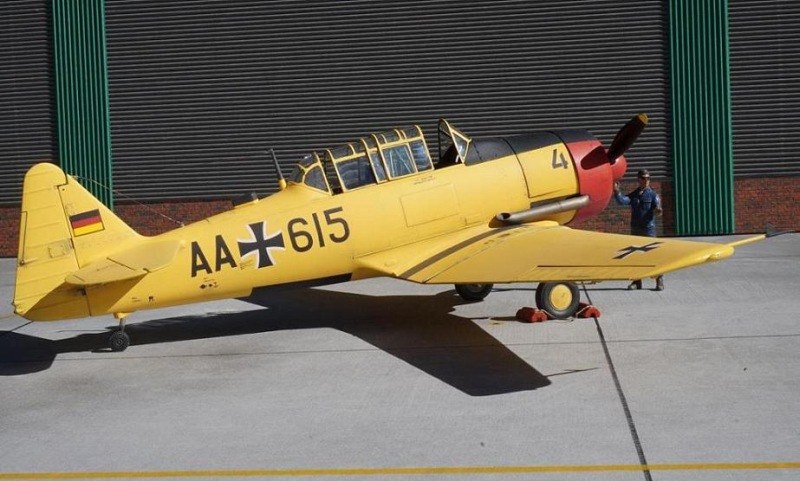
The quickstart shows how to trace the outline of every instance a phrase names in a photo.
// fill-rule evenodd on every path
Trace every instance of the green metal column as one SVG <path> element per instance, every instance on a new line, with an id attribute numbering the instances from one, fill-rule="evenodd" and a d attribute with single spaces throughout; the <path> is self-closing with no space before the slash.
<path id="1" fill-rule="evenodd" d="M 81 177 L 83 185 L 108 206 L 112 208 L 112 169 L 105 25 L 104 0 L 52 0 L 52 6 L 58 151 L 60 165 L 66 172 Z"/>
<path id="2" fill-rule="evenodd" d="M 673 130 L 673 163 L 676 231 L 680 235 L 729 234 L 734 232 L 733 157 L 729 57 L 728 8 L 727 0 L 669 0 L 669 28 L 672 124 Z"/>

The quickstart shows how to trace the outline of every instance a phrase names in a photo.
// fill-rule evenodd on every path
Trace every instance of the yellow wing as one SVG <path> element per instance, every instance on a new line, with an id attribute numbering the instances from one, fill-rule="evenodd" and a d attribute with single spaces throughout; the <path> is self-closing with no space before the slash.
<path id="1" fill-rule="evenodd" d="M 544 222 L 497 228 L 479 226 L 359 258 L 359 268 L 353 278 L 386 275 L 422 283 L 504 283 L 572 280 L 579 281 L 628 280 L 650 277 L 691 266 L 726 258 L 734 252 L 733 246 L 761 239 L 764 235 L 729 244 L 718 244 L 671 239 L 642 237 L 577 230 L 561 226 L 554 222 Z"/>

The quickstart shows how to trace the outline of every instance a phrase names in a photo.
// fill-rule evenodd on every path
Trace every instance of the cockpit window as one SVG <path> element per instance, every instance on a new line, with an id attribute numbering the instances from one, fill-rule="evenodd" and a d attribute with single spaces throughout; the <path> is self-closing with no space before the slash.
<path id="1" fill-rule="evenodd" d="M 374 174 L 367 160 L 365 154 L 348 160 L 337 162 L 336 166 L 345 188 L 349 190 L 365 185 L 376 183 Z"/>
<path id="2" fill-rule="evenodd" d="M 372 140 L 376 143 L 383 161 L 391 178 L 407 176 L 421 171 L 434 169 L 421 130 L 417 125 L 402 129 L 398 129 L 380 134 L 371 136 Z"/>
<path id="3" fill-rule="evenodd" d="M 331 149 L 331 153 L 332 157 L 337 158 L 341 158 L 349 156 L 353 154 L 354 152 L 353 146 L 349 144 Z"/>
<path id="4" fill-rule="evenodd" d="M 359 143 L 360 148 L 359 152 L 363 152 L 365 148 L 369 153 L 370 160 L 378 182 L 382 182 L 386 180 L 386 172 L 380 157 L 375 143 L 372 138 L 363 138 Z"/>
<path id="5" fill-rule="evenodd" d="M 289 181 L 296 183 L 302 183 L 305 172 L 298 162 L 294 167 L 289 177 Z"/>
<path id="6" fill-rule="evenodd" d="M 374 171 L 367 156 L 368 146 L 360 142 L 354 142 L 327 151 L 327 158 L 330 158 L 334 166 L 342 186 L 345 190 L 349 190 L 375 183 L 386 178 L 382 168 L 377 179 Z"/>
<path id="7" fill-rule="evenodd" d="M 432 168 L 431 160 L 427 148 L 422 140 L 411 141 L 409 145 L 418 171 L 427 170 Z"/>
<path id="8" fill-rule="evenodd" d="M 411 174 L 416 172 L 410 151 L 408 145 L 404 144 L 389 148 L 382 149 L 383 154 L 391 176 L 394 177 L 400 177 Z"/>
<path id="9" fill-rule="evenodd" d="M 306 154 L 301 160 L 299 164 L 303 167 L 308 167 L 318 162 L 318 158 L 317 158 L 316 154 Z"/>
<path id="10" fill-rule="evenodd" d="M 421 136 L 421 132 L 417 126 L 413 126 L 402 129 L 403 136 L 406 138 L 411 139 L 416 137 Z"/>
<path id="11" fill-rule="evenodd" d="M 305 176 L 304 183 L 309 186 L 323 191 L 328 191 L 328 186 L 327 186 L 321 166 L 316 165 L 306 172 Z"/>
<path id="12" fill-rule="evenodd" d="M 392 179 L 408 176 L 434 168 L 421 130 L 417 125 L 368 136 L 356 141 L 317 153 L 308 154 L 296 165 L 289 180 L 296 184 L 302 184 L 317 189 L 336 194 L 368 185 L 385 182 Z"/>
<path id="13" fill-rule="evenodd" d="M 372 163 L 374 171 L 376 172 L 378 181 L 384 181 L 386 178 L 386 174 L 385 169 L 377 152 L 378 151 L 371 151 L 370 154 L 371 163 Z"/>
<path id="14" fill-rule="evenodd" d="M 450 165 L 459 162 L 465 162 L 469 154 L 471 139 L 456 129 L 445 119 L 440 119 L 438 128 L 439 150 L 439 166 Z"/>
<path id="15" fill-rule="evenodd" d="M 313 153 L 304 155 L 298 163 L 294 167 L 289 177 L 289 181 L 291 181 L 299 184 L 303 182 L 303 178 L 308 167 L 316 163 L 317 161 L 317 155 Z"/>
<path id="16" fill-rule="evenodd" d="M 310 187 L 326 192 L 330 192 L 328 184 L 326 180 L 318 154 L 314 153 L 304 156 L 295 166 L 290 176 L 289 181 L 296 184 L 304 184 Z"/>
<path id="17" fill-rule="evenodd" d="M 400 140 L 400 134 L 395 130 L 391 130 L 377 135 L 382 143 L 388 143 L 395 142 Z"/>

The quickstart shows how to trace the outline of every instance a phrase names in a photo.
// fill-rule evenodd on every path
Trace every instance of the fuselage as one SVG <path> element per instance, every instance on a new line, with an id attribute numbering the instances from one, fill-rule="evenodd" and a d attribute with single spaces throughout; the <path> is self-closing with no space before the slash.
<path id="1" fill-rule="evenodd" d="M 335 195 L 330 195 L 301 184 L 293 184 L 273 195 L 150 239 L 178 239 L 183 245 L 176 258 L 169 266 L 145 276 L 124 293 L 111 293 L 109 289 L 118 290 L 122 285 L 96 286 L 87 290 L 92 314 L 121 312 L 215 299 L 248 296 L 254 288 L 317 280 L 321 283 L 347 280 L 355 269 L 358 257 L 439 235 L 479 223 L 487 223 L 503 209 L 520 210 L 530 206 L 525 181 L 517 158 L 511 156 L 471 166 L 460 164 Z"/>
<path id="2" fill-rule="evenodd" d="M 242 204 L 228 211 L 154 237 L 126 236 L 108 252 L 145 252 L 158 252 L 162 245 L 179 246 L 171 261 L 148 270 L 147 275 L 105 283 L 94 283 L 75 290 L 73 296 L 65 283 L 52 300 L 20 313 L 31 319 L 46 320 L 57 318 L 50 305 L 57 301 L 72 306 L 71 316 L 81 315 L 82 304 L 90 315 L 114 314 L 123 315 L 135 311 L 217 299 L 249 296 L 255 288 L 340 282 L 366 273 L 359 270 L 359 258 L 481 224 L 491 226 L 497 213 L 519 211 L 580 196 L 591 197 L 589 205 L 576 210 L 556 212 L 547 219 L 563 224 L 601 211 L 609 201 L 612 181 L 624 172 L 624 160 L 614 168 L 610 165 L 601 144 L 586 131 L 534 133 L 505 138 L 479 139 L 470 144 L 472 150 L 466 160 L 392 176 L 386 156 L 381 158 L 389 174 L 365 185 L 347 186 L 340 170 L 338 176 L 345 189 L 316 188 L 301 178 L 271 196 Z M 81 268 L 105 257 L 87 258 L 87 247 L 80 249 L 77 266 Z M 309 176 L 312 167 L 298 170 Z"/>

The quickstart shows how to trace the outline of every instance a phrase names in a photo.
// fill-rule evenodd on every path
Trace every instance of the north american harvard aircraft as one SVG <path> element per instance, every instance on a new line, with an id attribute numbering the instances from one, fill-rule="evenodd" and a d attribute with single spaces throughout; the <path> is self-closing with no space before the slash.
<path id="1" fill-rule="evenodd" d="M 246 202 L 210 218 L 149 238 L 138 234 L 80 185 L 78 181 L 51 163 L 36 164 L 24 178 L 17 274 L 13 304 L 16 313 L 34 322 L 113 314 L 120 322 L 108 340 L 112 351 L 125 350 L 131 341 L 123 329 L 126 316 L 135 311 L 217 299 L 249 296 L 254 289 L 270 286 L 321 285 L 384 275 L 423 284 L 453 284 L 465 300 L 482 300 L 496 283 L 537 282 L 536 305 L 558 319 L 575 315 L 579 302 L 578 282 L 642 279 L 731 256 L 735 246 L 765 238 L 761 235 L 726 244 L 648 238 L 577 230 L 566 225 L 602 212 L 610 200 L 613 182 L 622 177 L 628 167 L 624 155 L 648 122 L 644 113 L 632 118 L 617 134 L 608 150 L 587 130 L 544 131 L 497 138 L 470 138 L 445 120 L 439 122 L 439 159 L 435 166 L 419 126 L 395 129 L 305 156 L 275 194 Z"/>

